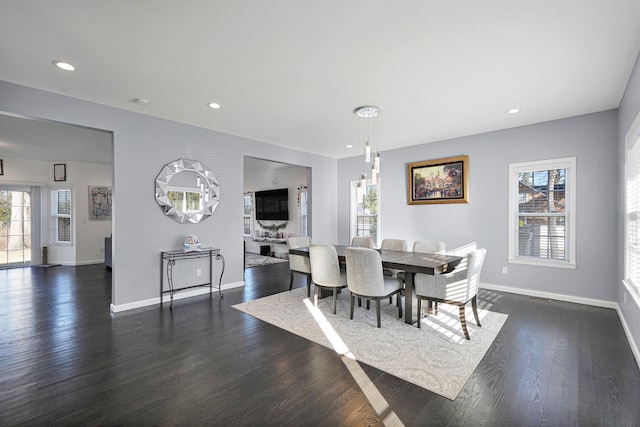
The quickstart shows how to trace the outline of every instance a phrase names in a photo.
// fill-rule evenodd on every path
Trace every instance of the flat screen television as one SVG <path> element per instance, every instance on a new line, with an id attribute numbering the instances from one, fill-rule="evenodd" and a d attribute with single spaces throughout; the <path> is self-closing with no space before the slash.
<path id="1" fill-rule="evenodd" d="M 289 220 L 288 209 L 288 188 L 282 189 L 259 191 L 255 191 L 255 198 L 256 220 Z"/>

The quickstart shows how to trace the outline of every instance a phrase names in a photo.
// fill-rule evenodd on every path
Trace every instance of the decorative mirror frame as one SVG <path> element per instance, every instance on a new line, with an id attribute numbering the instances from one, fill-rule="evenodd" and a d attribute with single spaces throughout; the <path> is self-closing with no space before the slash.
<path id="1" fill-rule="evenodd" d="M 180 223 L 190 222 L 191 223 L 198 223 L 212 215 L 218 205 L 220 188 L 218 183 L 212 172 L 198 161 L 185 159 L 179 159 L 165 165 L 156 178 L 155 183 L 155 192 L 156 200 L 165 215 Z M 170 181 L 177 175 L 186 171 L 197 173 L 201 179 L 201 192 L 200 197 L 203 199 L 202 208 L 196 211 L 183 212 L 175 207 L 169 199 L 168 194 L 170 190 Z"/>

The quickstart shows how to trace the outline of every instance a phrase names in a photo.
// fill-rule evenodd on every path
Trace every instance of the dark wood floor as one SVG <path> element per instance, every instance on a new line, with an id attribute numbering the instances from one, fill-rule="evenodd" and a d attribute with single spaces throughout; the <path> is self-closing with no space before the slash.
<path id="1" fill-rule="evenodd" d="M 0 270 L 0 425 L 211 425 L 298 426 L 382 425 L 396 416 L 406 426 L 432 425 L 505 426 L 625 426 L 640 425 L 640 374 L 615 311 L 568 303 L 543 301 L 511 294 L 483 291 L 482 298 L 492 304 L 491 309 L 510 316 L 488 353 L 454 402 L 370 367 L 360 365 L 384 401 L 374 400 L 370 387 L 362 390 L 338 355 L 331 350 L 267 324 L 231 308 L 233 304 L 289 289 L 287 263 L 247 269 L 245 288 L 226 292 L 224 298 L 204 296 L 177 301 L 173 309 L 154 307 L 110 315 L 110 274 L 101 266 L 64 267 Z"/>

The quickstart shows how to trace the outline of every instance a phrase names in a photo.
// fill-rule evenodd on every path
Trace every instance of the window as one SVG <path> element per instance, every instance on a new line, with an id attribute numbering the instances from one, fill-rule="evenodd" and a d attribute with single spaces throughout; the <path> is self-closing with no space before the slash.
<path id="1" fill-rule="evenodd" d="M 640 294 L 640 116 L 639 114 L 626 137 L 625 162 L 626 167 L 625 170 L 626 191 L 625 198 L 626 202 L 625 211 L 625 283 L 632 289 Z"/>
<path id="2" fill-rule="evenodd" d="M 378 238 L 378 186 L 375 181 L 365 180 L 351 181 L 351 200 L 350 204 L 351 216 L 351 238 L 356 237 L 371 237 L 377 244 Z"/>
<path id="3" fill-rule="evenodd" d="M 244 235 L 252 235 L 252 220 L 253 202 L 253 198 L 252 193 L 245 193 L 244 198 Z"/>
<path id="4" fill-rule="evenodd" d="M 510 179 L 509 216 L 509 261 L 512 262 L 571 268 L 575 268 L 575 221 L 576 159 L 573 157 L 560 159 L 511 164 L 509 168 Z"/>
<path id="5" fill-rule="evenodd" d="M 52 241 L 55 243 L 71 243 L 71 231 L 72 225 L 71 208 L 71 190 L 68 188 L 58 188 L 51 191 L 52 225 Z"/>
<path id="6" fill-rule="evenodd" d="M 298 187 L 298 200 L 300 219 L 300 236 L 308 236 L 308 216 L 307 212 L 308 206 L 307 199 L 308 195 L 307 188 L 304 184 Z"/>

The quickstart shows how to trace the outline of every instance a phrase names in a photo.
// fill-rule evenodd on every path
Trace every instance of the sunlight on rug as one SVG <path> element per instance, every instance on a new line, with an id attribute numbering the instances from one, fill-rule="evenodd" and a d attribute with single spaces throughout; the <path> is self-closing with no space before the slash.
<path id="1" fill-rule="evenodd" d="M 508 315 L 489 311 L 491 302 L 479 297 L 479 314 L 482 326 L 478 328 L 469 307 L 467 321 L 471 340 L 465 340 L 460 327 L 457 307 L 441 304 L 438 316 L 430 315 L 422 319 L 421 329 L 404 323 L 397 315 L 395 304 L 382 303 L 382 328 L 376 328 L 375 309 L 367 310 L 364 306 L 356 307 L 353 320 L 349 320 L 349 293 L 345 290 L 339 296 L 336 316 L 332 312 L 331 297 L 319 300 L 317 310 L 306 296 L 306 288 L 297 289 L 232 306 L 257 318 L 334 350 L 343 357 L 364 363 L 450 399 L 454 400 L 484 356 L 506 320 Z"/>

